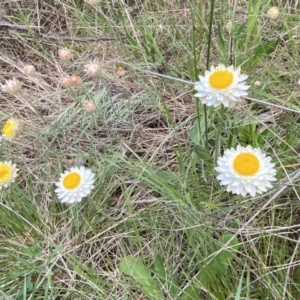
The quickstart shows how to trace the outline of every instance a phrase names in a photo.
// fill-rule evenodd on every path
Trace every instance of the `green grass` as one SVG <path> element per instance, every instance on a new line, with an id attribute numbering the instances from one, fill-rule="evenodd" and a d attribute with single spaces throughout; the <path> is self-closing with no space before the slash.
<path id="1" fill-rule="evenodd" d="M 148 299 L 152 300 L 243 299 L 300 299 L 299 242 L 299 210 L 298 177 L 299 160 L 300 60 L 299 51 L 300 37 L 298 26 L 300 6 L 286 1 L 238 1 L 234 9 L 228 6 L 228 1 L 216 1 L 213 16 L 212 31 L 209 35 L 210 1 L 113 1 L 104 0 L 93 8 L 84 1 L 47 0 L 38 6 L 29 1 L 2 4 L 2 21 L 28 26 L 28 30 L 4 27 L 1 32 L 0 82 L 17 77 L 23 84 L 22 92 L 14 96 L 0 93 L 0 126 L 11 116 L 23 122 L 24 130 L 20 137 L 12 141 L 1 140 L 0 161 L 13 161 L 20 172 L 15 182 L 0 192 L 0 299 Z M 216 158 L 226 149 L 238 144 L 259 147 L 276 163 L 278 181 L 268 193 L 253 198 L 233 195 L 220 186 L 214 170 Z M 193 83 L 205 70 L 207 65 L 226 64 L 241 65 L 243 73 L 250 75 L 246 82 L 251 86 L 249 98 L 232 109 L 206 108 L 193 97 Z M 54 191 L 54 185 L 63 171 L 75 165 L 86 165 L 96 174 L 96 184 L 90 196 L 71 206 L 59 203 Z M 117 38 L 110 41 L 84 42 L 47 39 L 37 35 L 31 26 L 39 26 L 42 34 L 81 37 L 102 35 Z M 85 75 L 84 65 L 93 58 L 100 62 L 102 69 L 101 79 L 92 79 Z M 73 73 L 83 77 L 83 84 L 69 89 L 61 88 L 61 78 Z M 70 47 L 75 54 L 72 62 L 63 64 L 58 60 L 57 52 L 60 47 Z M 280 17 L 274 21 L 265 17 L 268 8 L 275 5 L 280 8 Z M 37 72 L 31 77 L 21 71 L 26 62 L 35 65 Z M 97 108 L 91 115 L 84 110 L 84 101 L 93 100 Z M 224 27 L 229 19 L 234 23 L 229 33 Z M 117 74 L 119 65 L 126 69 L 124 77 Z M 160 73 L 175 79 L 159 77 Z"/>

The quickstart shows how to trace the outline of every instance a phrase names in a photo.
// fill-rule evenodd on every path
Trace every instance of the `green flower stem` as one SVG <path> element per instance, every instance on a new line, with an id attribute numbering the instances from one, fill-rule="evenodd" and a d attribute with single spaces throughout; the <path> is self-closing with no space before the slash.
<path id="1" fill-rule="evenodd" d="M 207 52 L 206 69 L 208 70 L 210 66 L 210 59 L 211 43 L 212 27 L 213 21 L 214 7 L 215 1 L 213 0 L 211 0 L 210 17 L 209 23 L 208 42 Z M 207 107 L 208 106 L 204 105 L 204 110 L 205 126 L 205 130 L 206 148 L 208 145 L 208 133 L 207 114 Z"/>
<path id="2" fill-rule="evenodd" d="M 217 165 L 217 161 L 220 154 L 221 142 L 221 133 L 223 125 L 224 121 L 223 123 L 224 118 L 225 108 L 223 104 L 222 104 L 220 109 L 219 124 L 216 137 L 215 152 L 215 165 Z"/>

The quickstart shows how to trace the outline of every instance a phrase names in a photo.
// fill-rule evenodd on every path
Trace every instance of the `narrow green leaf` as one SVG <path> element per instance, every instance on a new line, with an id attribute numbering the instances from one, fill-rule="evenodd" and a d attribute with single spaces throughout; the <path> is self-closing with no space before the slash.
<path id="1" fill-rule="evenodd" d="M 166 273 L 163 260 L 161 256 L 159 255 L 157 255 L 154 262 L 154 267 L 156 274 L 163 285 L 166 281 L 167 280 L 166 275 Z"/>
<path id="2" fill-rule="evenodd" d="M 228 250 L 224 250 L 213 258 L 211 262 L 202 270 L 200 274 L 199 279 L 204 286 L 208 287 L 211 282 L 215 282 L 215 278 L 216 276 L 226 272 L 230 262 L 236 255 L 238 248 L 238 239 L 234 238 L 228 246 Z M 225 244 L 232 238 L 232 234 L 225 234 L 220 237 L 220 244 L 212 246 L 212 254 L 220 250 L 224 244 Z"/>
<path id="3" fill-rule="evenodd" d="M 261 58 L 263 56 L 268 55 L 275 51 L 276 48 L 280 40 L 279 37 L 278 39 L 271 41 L 268 42 L 257 46 L 254 51 L 254 56 L 258 57 L 256 58 Z"/>
<path id="4" fill-rule="evenodd" d="M 222 35 L 221 27 L 219 23 L 218 24 L 217 39 L 217 43 L 218 49 L 222 56 L 225 61 L 226 61 L 227 56 L 226 45 Z"/>
<path id="5" fill-rule="evenodd" d="M 160 178 L 166 182 L 171 183 L 173 181 L 179 180 L 178 179 L 178 177 L 179 175 L 173 172 L 172 172 L 161 170 L 155 172 L 155 175 Z"/>
<path id="6" fill-rule="evenodd" d="M 235 296 L 235 300 L 240 300 L 241 298 L 242 285 L 244 276 L 244 269 L 240 278 L 238 288 Z"/>
<path id="7" fill-rule="evenodd" d="M 194 144 L 199 144 L 200 142 L 200 137 L 201 139 L 199 128 L 199 123 L 198 125 L 199 120 L 196 120 L 190 133 L 189 134 L 190 139 L 191 139 Z"/>
<path id="8" fill-rule="evenodd" d="M 199 145 L 194 145 L 193 151 L 195 152 L 199 159 L 203 160 L 207 162 L 212 162 L 212 157 L 209 152 L 206 148 Z"/>
<path id="9" fill-rule="evenodd" d="M 124 274 L 132 277 L 139 284 L 142 291 L 152 300 L 159 300 L 163 299 L 158 283 L 151 275 L 151 271 L 146 266 L 133 256 L 126 256 L 128 257 L 123 257 L 119 264 L 120 269 Z"/>
<path id="10" fill-rule="evenodd" d="M 201 298 L 199 294 L 199 292 L 195 287 L 192 281 L 191 283 L 183 293 L 178 299 L 181 300 L 201 300 Z"/>

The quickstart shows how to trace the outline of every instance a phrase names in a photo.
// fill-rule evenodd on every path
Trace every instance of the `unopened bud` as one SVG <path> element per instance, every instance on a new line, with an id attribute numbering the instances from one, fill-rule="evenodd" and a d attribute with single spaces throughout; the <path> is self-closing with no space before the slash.
<path id="1" fill-rule="evenodd" d="M 71 50 L 67 48 L 62 48 L 58 50 L 58 55 L 60 60 L 64 62 L 65 62 L 69 61 L 72 57 L 73 55 Z"/>
<path id="2" fill-rule="evenodd" d="M 233 23 L 232 22 L 230 19 L 225 25 L 225 29 L 229 32 L 231 32 Z"/>
<path id="3" fill-rule="evenodd" d="M 120 76 L 124 76 L 126 72 L 124 68 L 120 66 L 117 68 L 117 74 Z"/>
<path id="4" fill-rule="evenodd" d="M 62 81 L 62 85 L 66 88 L 67 88 L 80 85 L 82 81 L 80 76 L 75 75 L 71 75 L 73 76 L 63 78 Z"/>
<path id="5" fill-rule="evenodd" d="M 279 15 L 279 8 L 275 6 L 270 8 L 269 8 L 267 12 L 267 17 L 271 19 L 277 19 Z"/>
<path id="6" fill-rule="evenodd" d="M 99 75 L 101 71 L 101 69 L 100 65 L 96 62 L 91 62 L 89 63 L 84 67 L 87 74 L 92 77 L 95 77 Z"/>
<path id="7" fill-rule="evenodd" d="M 35 67 L 32 65 L 25 65 L 23 69 L 23 71 L 26 75 L 30 75 L 29 76 L 34 74 L 35 72 Z"/>
<path id="8" fill-rule="evenodd" d="M 85 101 L 83 104 L 84 108 L 88 113 L 92 113 L 96 110 L 96 106 L 94 102 L 90 101 Z"/>

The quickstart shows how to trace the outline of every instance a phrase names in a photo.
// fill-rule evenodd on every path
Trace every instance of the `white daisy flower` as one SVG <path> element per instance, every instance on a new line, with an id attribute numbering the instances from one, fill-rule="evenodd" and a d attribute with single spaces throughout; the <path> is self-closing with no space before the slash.
<path id="1" fill-rule="evenodd" d="M 11 163 L 11 161 L 8 162 L 6 161 L 2 162 L 0 162 L 0 190 L 4 187 L 6 187 L 15 180 L 15 177 L 16 179 L 18 168 L 17 170 L 16 165 Z"/>
<path id="2" fill-rule="evenodd" d="M 197 92 L 194 97 L 199 97 L 202 103 L 208 106 L 212 106 L 216 107 L 222 104 L 226 107 L 231 107 L 237 102 L 241 101 L 241 96 L 248 96 L 247 90 L 250 88 L 244 82 L 248 76 L 239 72 L 241 72 L 240 68 L 235 69 L 233 66 L 226 67 L 221 64 L 216 67 L 211 67 L 210 71 L 206 71 L 204 76 L 199 76 L 200 80 L 195 83 L 195 88 Z"/>
<path id="3" fill-rule="evenodd" d="M 60 201 L 64 203 L 70 203 L 81 202 L 82 198 L 90 194 L 92 189 L 95 188 L 93 184 L 95 180 L 94 178 L 95 174 L 91 170 L 82 166 L 80 167 L 71 167 L 70 171 L 66 171 L 60 175 L 59 181 L 55 184 L 57 188 L 55 191 Z"/>
<path id="4" fill-rule="evenodd" d="M 266 156 L 259 148 L 253 148 L 249 145 L 245 147 L 238 145 L 236 149 L 232 148 L 225 151 L 223 156 L 218 158 L 216 170 L 220 173 L 217 177 L 221 185 L 227 185 L 227 191 L 244 196 L 248 193 L 252 196 L 256 196 L 256 193 L 260 194 L 267 191 L 267 189 L 272 187 L 271 181 L 275 181 L 276 180 L 275 176 L 276 172 L 274 163 L 271 163 L 271 158 Z"/>

